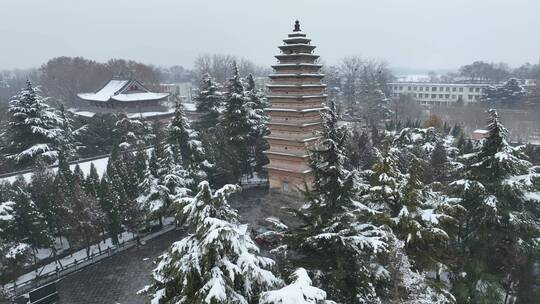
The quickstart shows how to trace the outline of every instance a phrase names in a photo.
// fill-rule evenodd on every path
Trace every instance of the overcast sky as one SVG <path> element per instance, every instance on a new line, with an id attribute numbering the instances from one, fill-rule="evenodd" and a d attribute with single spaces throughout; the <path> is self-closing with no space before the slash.
<path id="1" fill-rule="evenodd" d="M 327 63 L 335 63 L 344 56 L 358 55 L 386 60 L 391 66 L 432 69 L 455 68 L 476 60 L 507 62 L 514 66 L 527 62 L 537 63 L 540 58 L 540 1 L 536 0 L 272 0 L 192 0 L 188 1 L 172 0 L 0 0 L 0 69 L 23 68 L 38 66 L 55 56 L 81 56 L 100 61 L 112 58 L 126 58 L 157 65 L 183 65 L 190 68 L 195 57 L 202 53 L 218 53 L 231 54 L 250 59 L 259 64 L 269 65 L 274 62 L 273 55 L 278 52 L 277 46 L 292 28 L 293 21 L 298 17 L 304 30 L 318 47 L 317 51 Z"/>

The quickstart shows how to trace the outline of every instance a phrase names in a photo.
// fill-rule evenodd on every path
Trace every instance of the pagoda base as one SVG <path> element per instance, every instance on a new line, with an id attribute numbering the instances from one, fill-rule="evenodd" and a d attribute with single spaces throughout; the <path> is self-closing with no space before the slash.
<path id="1" fill-rule="evenodd" d="M 299 194 L 304 191 L 306 187 L 311 188 L 313 182 L 313 178 L 310 172 L 303 173 L 278 170 L 279 169 L 268 168 L 269 181 L 269 185 L 270 189 L 274 191 L 278 191 L 288 193 L 295 193 Z"/>

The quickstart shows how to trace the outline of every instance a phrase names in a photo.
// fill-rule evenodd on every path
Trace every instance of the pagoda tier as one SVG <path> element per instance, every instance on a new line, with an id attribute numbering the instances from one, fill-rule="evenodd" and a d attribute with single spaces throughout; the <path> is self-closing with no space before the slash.
<path id="1" fill-rule="evenodd" d="M 317 63 L 318 55 L 312 54 L 315 47 L 301 30 L 298 21 L 296 21 L 294 31 L 283 40 L 284 44 L 278 47 L 282 53 L 275 56 L 279 63 L 272 65 L 274 72 L 268 76 L 272 80 L 267 86 L 270 92 L 268 96 L 271 107 L 266 109 L 270 117 L 268 124 L 271 133 L 266 138 L 271 148 L 265 152 L 270 161 L 267 167 L 269 175 L 270 187 L 288 192 L 302 189 L 306 183 L 310 186 L 311 180 L 308 149 L 318 141 L 321 124 L 320 112 L 325 110 L 324 103 L 327 96 L 325 92 L 326 86 L 321 81 L 324 76 L 320 71 L 322 65 Z"/>

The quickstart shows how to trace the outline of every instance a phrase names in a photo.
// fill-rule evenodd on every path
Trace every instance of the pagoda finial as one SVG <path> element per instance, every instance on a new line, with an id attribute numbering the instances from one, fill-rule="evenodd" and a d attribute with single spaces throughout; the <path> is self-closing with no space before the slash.
<path id="1" fill-rule="evenodd" d="M 295 23 L 293 32 L 297 32 L 301 31 L 300 26 L 299 20 L 296 20 Z"/>

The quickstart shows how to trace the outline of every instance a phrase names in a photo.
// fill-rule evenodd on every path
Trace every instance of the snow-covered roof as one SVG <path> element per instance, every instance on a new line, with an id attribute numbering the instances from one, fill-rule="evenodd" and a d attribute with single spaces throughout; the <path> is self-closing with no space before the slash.
<path id="1" fill-rule="evenodd" d="M 165 98 L 171 94 L 169 93 L 159 93 L 151 92 L 138 81 L 133 79 L 123 80 L 115 79 L 111 79 L 107 84 L 95 93 L 79 93 L 78 97 L 84 100 L 93 101 L 106 102 L 112 100 L 123 102 L 153 100 L 157 100 Z"/>
<path id="2" fill-rule="evenodd" d="M 146 111 L 148 112 L 143 111 L 130 113 L 126 113 L 127 117 L 131 119 L 139 118 L 141 117 L 145 118 L 161 116 L 168 115 L 174 113 L 175 109 L 171 108 L 164 111 Z M 76 109 L 72 108 L 68 109 L 68 111 L 69 111 L 76 115 L 90 118 L 94 116 L 96 113 L 91 111 L 80 111 Z"/>
<path id="3" fill-rule="evenodd" d="M 473 133 L 480 134 L 486 134 L 490 132 L 488 130 L 480 129 L 476 129 L 478 130 L 474 130 Z"/>

